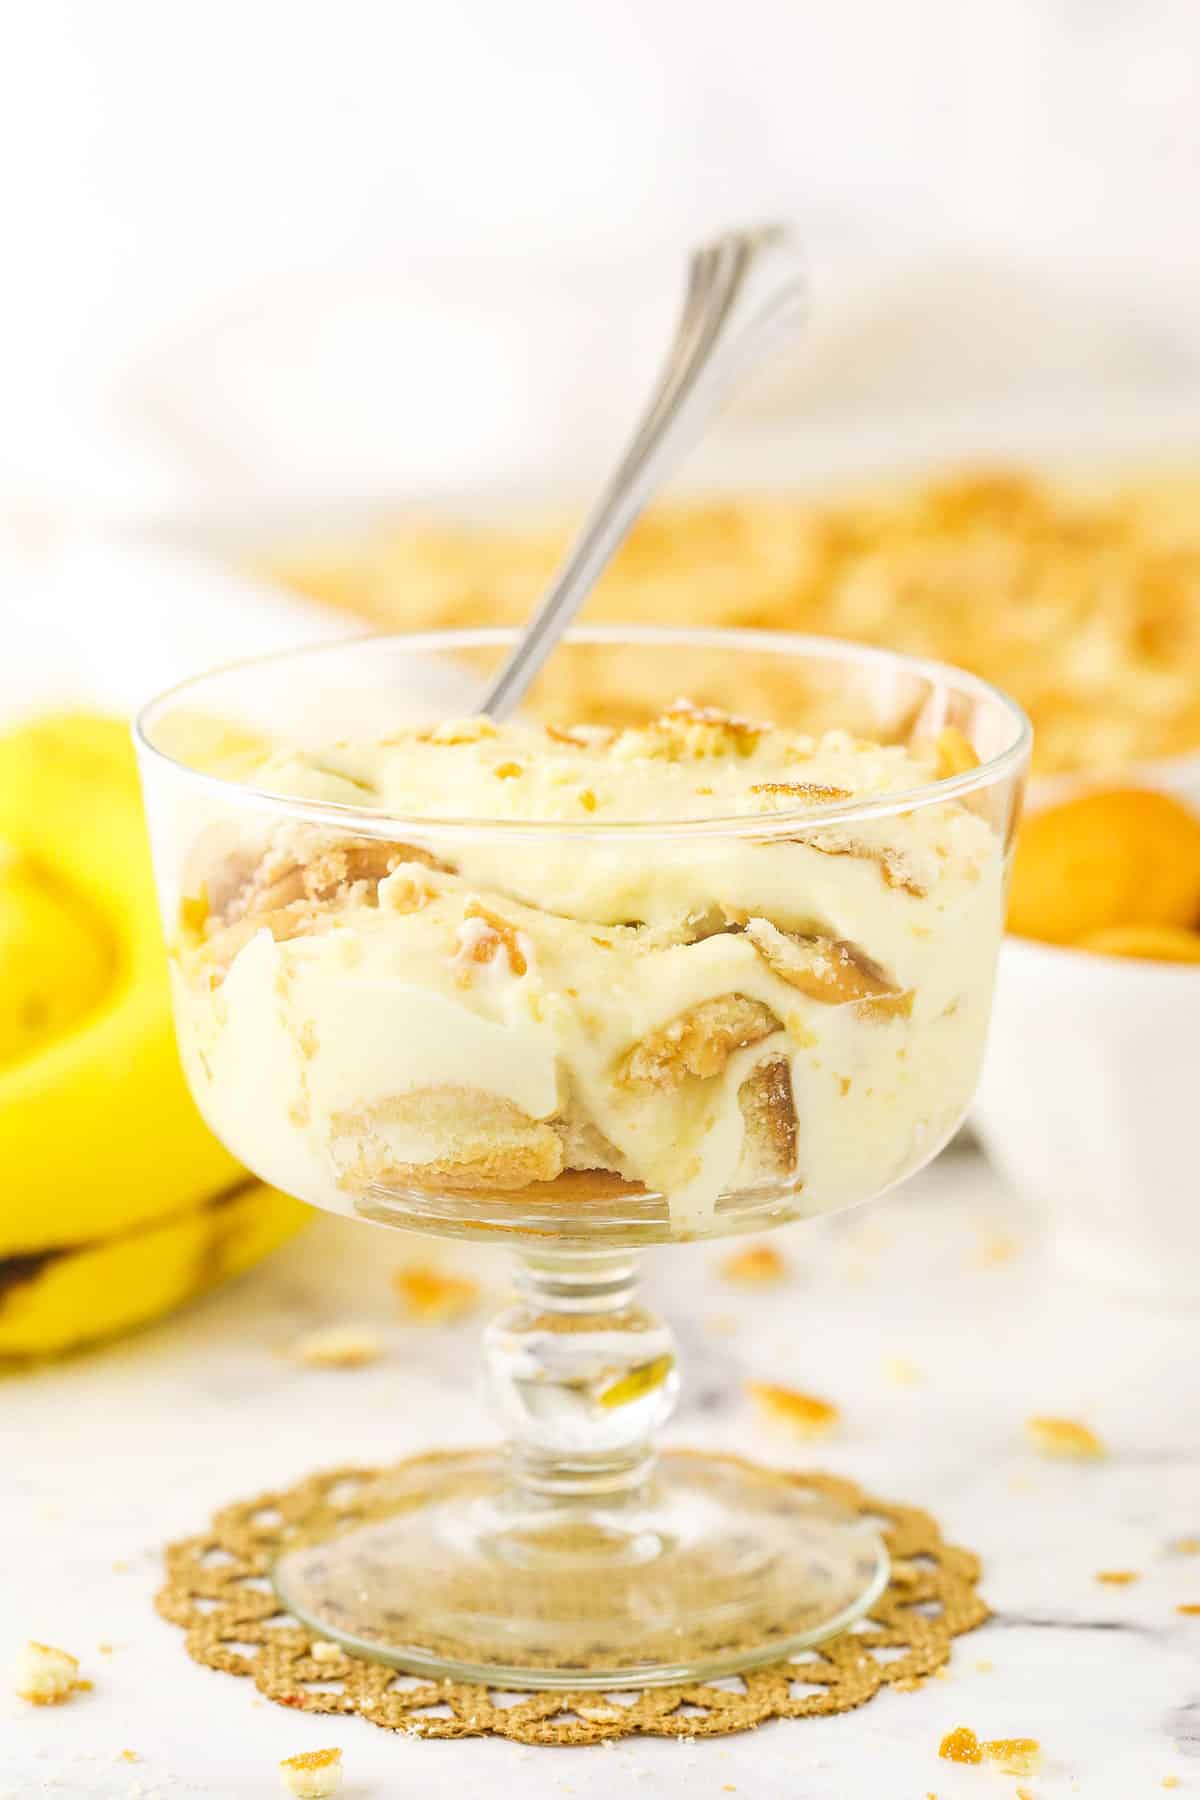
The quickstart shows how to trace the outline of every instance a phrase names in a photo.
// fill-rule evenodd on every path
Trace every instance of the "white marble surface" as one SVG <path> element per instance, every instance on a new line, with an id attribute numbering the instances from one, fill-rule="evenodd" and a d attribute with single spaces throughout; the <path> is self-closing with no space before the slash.
<path id="1" fill-rule="evenodd" d="M 34 1710 L 0 1690 L 0 1796 L 102 1796 L 109 1800 L 249 1800 L 280 1793 L 277 1760 L 305 1747 L 343 1746 L 347 1800 L 648 1795 L 785 1800 L 977 1800 L 1015 1793 L 1010 1777 L 938 1761 L 940 1736 L 960 1722 L 987 1736 L 1034 1735 L 1046 1746 L 1046 1769 L 1026 1785 L 1033 1796 L 1150 1797 L 1168 1777 L 1200 1795 L 1200 1620 L 1179 1615 L 1180 1602 L 1200 1602 L 1200 1558 L 1171 1551 L 1172 1540 L 1200 1533 L 1200 1397 L 1195 1382 L 1197 1321 L 1070 1286 L 1025 1239 L 1009 1203 L 973 1153 L 956 1150 L 900 1194 L 842 1220 L 777 1235 L 793 1271 L 785 1287 L 739 1297 L 715 1273 L 721 1246 L 659 1251 L 648 1258 L 648 1288 L 671 1310 L 686 1358 L 687 1398 L 672 1435 L 795 1464 L 813 1461 L 933 1510 L 949 1536 L 982 1552 L 993 1622 L 956 1644 L 949 1676 L 835 1719 L 773 1724 L 747 1736 L 693 1744 L 639 1739 L 606 1749 L 533 1751 L 498 1741 L 414 1742 L 354 1720 L 307 1718 L 259 1701 L 251 1685 L 195 1666 L 152 1607 L 163 1542 L 198 1528 L 215 1505 L 332 1462 L 380 1460 L 433 1443 L 480 1441 L 491 1433 L 477 1395 L 475 1329 L 431 1330 L 398 1324 L 386 1277 L 396 1262 L 426 1257 L 427 1245 L 327 1219 L 249 1278 L 160 1327 L 82 1358 L 0 1381 L 0 1657 L 31 1635 L 76 1652 L 95 1689 L 62 1709 Z M 747 1373 L 789 1381 L 837 1401 L 845 1427 L 814 1455 L 759 1426 L 741 1398 Z M 389 1353 L 369 1369 L 339 1373 L 306 1369 L 276 1354 L 306 1328 L 354 1318 L 381 1328 Z M 1108 1440 L 1110 1457 L 1097 1465 L 1042 1460 L 1024 1438 L 1025 1417 L 1050 1411 L 1084 1418 Z M 451 1246 L 445 1260 L 478 1265 L 498 1293 L 505 1268 Z M 1131 1587 L 1100 1586 L 1099 1569 L 1139 1570 Z M 895 1360 L 910 1362 L 920 1379 L 898 1383 Z M 1013 1256 L 993 1256 L 998 1237 L 1015 1240 Z"/>

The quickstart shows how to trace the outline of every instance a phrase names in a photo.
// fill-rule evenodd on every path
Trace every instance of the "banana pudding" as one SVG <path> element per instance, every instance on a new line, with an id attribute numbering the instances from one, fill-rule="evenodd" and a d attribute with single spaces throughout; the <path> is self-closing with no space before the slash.
<path id="1" fill-rule="evenodd" d="M 617 1190 L 661 1196 L 678 1236 L 711 1230 L 720 1196 L 762 1188 L 794 1195 L 794 1212 L 819 1213 L 879 1191 L 924 1161 L 957 1124 L 977 1079 L 1001 928 L 1005 843 L 968 796 L 929 787 L 975 760 L 956 732 L 923 746 L 880 745 L 837 731 L 814 738 L 680 702 L 640 729 L 493 723 L 483 717 L 265 755 L 244 779 L 259 793 L 318 804 L 329 824 L 255 814 L 202 831 L 190 854 L 173 958 L 182 1049 L 192 1088 L 214 1129 L 263 1178 L 331 1209 L 353 1213 L 431 1193 L 539 1196 L 572 1207 Z"/>

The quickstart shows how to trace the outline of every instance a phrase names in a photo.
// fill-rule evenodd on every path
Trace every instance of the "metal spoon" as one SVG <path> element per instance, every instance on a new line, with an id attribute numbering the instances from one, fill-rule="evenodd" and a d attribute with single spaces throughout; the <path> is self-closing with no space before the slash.
<path id="1" fill-rule="evenodd" d="M 648 501 L 690 447 L 742 373 L 797 328 L 805 315 L 807 287 L 795 239 L 786 227 L 777 225 L 725 234 L 691 253 L 684 305 L 665 366 L 629 446 L 567 554 L 545 596 L 489 690 L 480 710 L 499 720 L 511 715 Z"/>

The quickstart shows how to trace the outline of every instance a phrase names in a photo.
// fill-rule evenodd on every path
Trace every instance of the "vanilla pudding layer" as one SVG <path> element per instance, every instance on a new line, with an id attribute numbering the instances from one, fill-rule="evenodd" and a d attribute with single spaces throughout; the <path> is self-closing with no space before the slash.
<path id="1" fill-rule="evenodd" d="M 1002 914 L 1002 848 L 986 821 L 952 801 L 849 825 L 821 825 L 822 808 L 925 786 L 937 775 L 936 759 L 835 734 L 815 740 L 681 707 L 641 731 L 558 730 L 475 721 L 263 761 L 252 784 L 269 792 L 368 807 L 410 821 L 395 839 L 343 836 L 288 822 L 253 840 L 220 831 L 197 844 L 188 873 L 175 977 L 181 1041 L 193 1087 L 213 1127 L 261 1177 L 335 1211 L 411 1194 L 537 1191 L 571 1171 L 606 1171 L 666 1197 L 674 1230 L 702 1234 L 722 1193 L 768 1186 L 799 1191 L 797 1210 L 818 1213 L 875 1193 L 919 1163 L 953 1127 L 971 1095 L 980 1060 Z M 581 827 L 575 836 L 477 832 L 420 835 L 421 817 L 558 821 Z M 672 839 L 666 829 L 611 837 L 592 824 L 744 816 L 749 831 Z M 786 810 L 788 835 L 752 832 Z"/>

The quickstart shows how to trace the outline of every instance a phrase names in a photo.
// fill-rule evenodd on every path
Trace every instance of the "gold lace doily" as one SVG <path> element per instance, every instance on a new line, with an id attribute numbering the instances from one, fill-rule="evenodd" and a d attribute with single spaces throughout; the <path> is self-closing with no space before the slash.
<path id="1" fill-rule="evenodd" d="M 185 1630 L 188 1655 L 209 1668 L 252 1678 L 260 1694 L 275 1703 L 311 1713 L 357 1715 L 386 1728 L 432 1738 L 496 1735 L 530 1745 L 585 1745 L 640 1734 L 689 1738 L 739 1733 L 773 1718 L 801 1718 L 845 1712 L 870 1700 L 882 1687 L 917 1687 L 949 1659 L 951 1639 L 983 1624 L 989 1611 L 977 1591 L 980 1564 L 976 1554 L 945 1542 L 935 1520 L 921 1509 L 869 1496 L 849 1480 L 804 1471 L 793 1476 L 877 1524 L 892 1557 L 892 1579 L 868 1615 L 850 1630 L 792 1659 L 715 1682 L 625 1691 L 611 1697 L 599 1692 L 511 1694 L 475 1683 L 417 1678 L 346 1653 L 312 1657 L 315 1634 L 282 1613 L 265 1571 L 284 1544 L 372 1517 L 362 1497 L 378 1483 L 381 1470 L 350 1467 L 318 1473 L 295 1485 L 222 1508 L 204 1532 L 166 1548 L 167 1581 L 155 1600 L 161 1616 Z"/>

